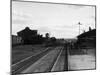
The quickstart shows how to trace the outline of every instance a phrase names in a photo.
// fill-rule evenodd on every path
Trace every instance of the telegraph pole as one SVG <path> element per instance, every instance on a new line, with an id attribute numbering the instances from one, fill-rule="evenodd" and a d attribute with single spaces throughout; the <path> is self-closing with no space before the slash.
<path id="1" fill-rule="evenodd" d="M 78 21 L 79 29 L 79 36 L 80 34 L 80 25 L 83 25 L 79 22 Z"/>

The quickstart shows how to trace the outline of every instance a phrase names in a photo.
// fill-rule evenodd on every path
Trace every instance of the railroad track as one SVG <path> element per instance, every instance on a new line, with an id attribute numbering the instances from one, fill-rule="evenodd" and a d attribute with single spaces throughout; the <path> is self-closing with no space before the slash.
<path id="1" fill-rule="evenodd" d="M 63 47 L 58 56 L 52 67 L 50 71 L 53 72 L 64 71 L 68 71 L 68 55 L 66 49 Z"/>
<path id="2" fill-rule="evenodd" d="M 13 75 L 16 74 L 25 74 L 32 73 L 47 72 L 51 72 L 64 71 L 68 69 L 65 67 L 68 67 L 68 63 L 65 63 L 68 61 L 65 61 L 69 59 L 66 58 L 66 52 L 67 52 L 64 47 L 57 47 L 55 48 L 51 49 L 53 50 L 48 49 L 45 51 L 41 53 L 36 56 L 32 56 L 28 58 L 27 58 L 21 62 L 17 64 L 16 63 L 13 67 L 12 65 L 12 73 Z"/>
<path id="3" fill-rule="evenodd" d="M 52 48 L 53 47 L 49 47 L 47 48 L 43 51 L 35 55 L 30 56 L 14 64 L 12 64 L 11 69 L 13 70 L 11 71 L 13 75 L 19 73 L 24 69 L 26 68 L 30 65 L 35 62 L 40 58 L 50 51 Z"/>

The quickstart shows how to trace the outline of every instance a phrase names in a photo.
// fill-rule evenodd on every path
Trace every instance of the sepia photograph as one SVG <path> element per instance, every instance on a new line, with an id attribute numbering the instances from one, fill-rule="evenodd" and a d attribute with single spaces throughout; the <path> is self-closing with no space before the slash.
<path id="1" fill-rule="evenodd" d="M 61 3 L 45 2 L 31 1 L 16 0 L 12 0 L 11 3 L 11 74 L 14 75 L 22 74 L 20 75 L 27 74 L 44 73 L 55 72 L 74 71 L 93 70 L 97 69 L 96 68 L 96 5 L 73 4 Z"/>

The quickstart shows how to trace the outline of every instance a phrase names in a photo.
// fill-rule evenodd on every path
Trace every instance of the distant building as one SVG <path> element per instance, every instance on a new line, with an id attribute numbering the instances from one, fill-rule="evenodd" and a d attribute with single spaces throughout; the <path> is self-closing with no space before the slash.
<path id="1" fill-rule="evenodd" d="M 26 44 L 31 44 L 36 42 L 38 34 L 37 35 L 37 30 L 32 30 L 28 27 L 25 28 L 25 29 L 18 32 L 17 31 L 18 37 L 19 35 L 22 39 L 25 45 Z"/>
<path id="2" fill-rule="evenodd" d="M 26 27 L 25 29 L 18 32 L 17 31 L 18 36 L 21 36 L 22 38 L 26 38 L 26 36 L 33 36 L 37 35 L 37 30 L 32 30 L 28 28 L 30 27 Z"/>
<path id="3" fill-rule="evenodd" d="M 18 36 L 14 35 L 12 35 L 12 45 L 17 45 L 22 43 L 22 38 Z"/>
<path id="4" fill-rule="evenodd" d="M 78 37 L 77 35 L 78 39 L 78 41 L 80 45 L 84 45 L 82 44 L 87 45 L 93 47 L 97 46 L 96 45 L 96 29 L 92 29 L 94 30 L 91 30 L 82 34 L 81 33 Z"/>

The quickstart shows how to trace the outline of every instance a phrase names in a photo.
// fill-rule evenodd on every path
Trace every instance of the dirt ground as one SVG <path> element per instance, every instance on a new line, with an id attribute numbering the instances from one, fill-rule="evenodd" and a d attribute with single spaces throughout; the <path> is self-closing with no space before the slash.
<path id="1" fill-rule="evenodd" d="M 21 46 L 17 46 L 13 47 L 11 52 L 12 54 L 12 64 L 16 63 L 21 60 L 32 55 L 34 55 L 38 53 L 39 52 L 43 51 L 43 50 L 46 48 L 40 45 L 19 45 Z"/>
<path id="2" fill-rule="evenodd" d="M 94 48 L 95 49 L 91 48 L 93 49 L 79 49 L 82 51 L 80 55 L 79 52 L 76 51 L 74 55 L 74 51 L 73 54 L 70 55 L 70 53 L 68 59 L 69 64 L 68 62 L 69 66 L 69 70 L 81 70 L 94 69 L 96 68 L 96 56 L 95 58 L 96 49 Z"/>

